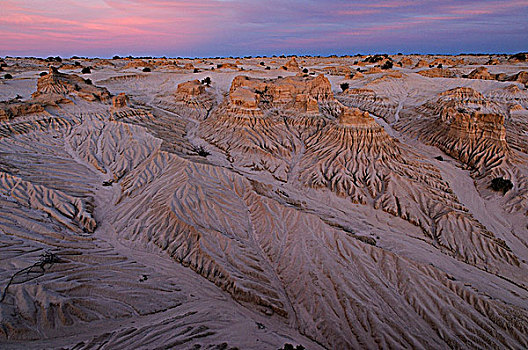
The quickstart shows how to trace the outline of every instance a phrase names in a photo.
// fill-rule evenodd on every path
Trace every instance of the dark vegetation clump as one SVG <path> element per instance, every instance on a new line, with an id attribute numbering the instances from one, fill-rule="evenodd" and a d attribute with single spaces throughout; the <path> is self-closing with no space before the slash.
<path id="1" fill-rule="evenodd" d="M 77 66 L 81 66 L 80 62 L 76 61 L 74 62 L 74 66 L 79 67 Z"/>
<path id="2" fill-rule="evenodd" d="M 201 79 L 201 84 L 208 86 L 210 86 L 211 82 L 211 78 L 209 77 L 204 78 L 202 81 Z"/>
<path id="3" fill-rule="evenodd" d="M 441 156 L 436 156 L 435 159 L 440 161 L 444 161 L 444 158 Z"/>
<path id="4" fill-rule="evenodd" d="M 443 68 L 443 66 L 441 63 L 437 65 L 437 68 L 441 68 L 439 69 Z"/>
<path id="5" fill-rule="evenodd" d="M 52 57 L 51 56 L 45 59 L 47 60 L 45 61 L 50 62 L 56 62 L 60 63 L 62 62 L 62 58 L 60 56 Z"/>
<path id="6" fill-rule="evenodd" d="M 298 345 L 294 347 L 292 344 L 288 343 L 287 343 L 281 348 L 277 350 L 305 350 L 305 347 L 301 345 Z"/>
<path id="7" fill-rule="evenodd" d="M 41 76 L 45 76 L 49 73 L 47 72 L 42 72 L 38 75 L 40 76 L 43 77 Z"/>
<path id="8" fill-rule="evenodd" d="M 149 67 L 145 67 L 145 69 L 144 67 L 142 71 L 145 72 L 151 72 L 151 69 Z"/>
<path id="9" fill-rule="evenodd" d="M 8 73 L 4 75 L 4 79 L 12 79 L 13 78 L 11 74 Z"/>
<path id="10" fill-rule="evenodd" d="M 265 66 L 265 62 L 261 61 L 260 64 L 261 66 Z"/>
<path id="11" fill-rule="evenodd" d="M 82 67 L 81 73 L 84 74 L 91 74 L 91 68 L 89 67 L 84 67 L 83 69 Z"/>
<path id="12" fill-rule="evenodd" d="M 308 69 L 306 68 L 305 68 L 301 71 L 305 74 L 309 73 L 308 72 Z"/>
<path id="13" fill-rule="evenodd" d="M 193 71 L 193 73 L 198 73 L 199 71 L 198 67 L 197 69 L 196 67 Z"/>
<path id="14" fill-rule="evenodd" d="M 349 83 L 344 82 L 346 83 L 341 83 L 340 86 L 343 92 L 349 89 Z"/>
<path id="15" fill-rule="evenodd" d="M 92 85 L 93 84 L 91 80 L 92 79 L 85 79 L 85 83 L 89 85 Z"/>
<path id="16" fill-rule="evenodd" d="M 386 61 L 381 67 L 381 69 L 385 69 L 384 70 L 393 68 L 393 62 L 391 61 Z"/>
<path id="17" fill-rule="evenodd" d="M 112 57 L 114 58 L 112 59 L 116 60 L 122 58 L 120 56 L 116 55 Z"/>
<path id="18" fill-rule="evenodd" d="M 270 70 L 272 68 L 268 66 L 264 69 L 266 70 Z"/>
<path id="19" fill-rule="evenodd" d="M 513 188 L 513 184 L 510 179 L 505 179 L 502 177 L 496 177 L 498 178 L 494 178 L 491 182 L 491 187 L 494 191 L 503 192 L 504 195 L 505 193 Z"/>
<path id="20" fill-rule="evenodd" d="M 377 54 L 373 56 L 369 56 L 363 60 L 365 61 L 363 62 L 372 63 L 376 63 L 381 61 L 385 59 L 390 59 L 388 55 L 386 54 L 381 55 Z"/>
<path id="21" fill-rule="evenodd" d="M 528 57 L 528 53 L 518 53 L 511 56 L 510 55 L 510 60 L 514 59 L 516 60 L 523 61 L 527 61 Z"/>
<path id="22" fill-rule="evenodd" d="M 203 146 L 197 146 L 199 147 L 194 147 L 193 150 L 195 153 L 202 157 L 206 157 L 210 155 L 211 153 L 206 150 L 205 149 Z"/>

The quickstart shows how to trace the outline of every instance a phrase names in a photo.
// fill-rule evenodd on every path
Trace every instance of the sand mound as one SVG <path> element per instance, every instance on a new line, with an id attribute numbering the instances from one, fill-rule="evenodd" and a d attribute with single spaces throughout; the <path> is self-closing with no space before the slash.
<path id="1" fill-rule="evenodd" d="M 469 79 L 478 79 L 491 80 L 495 79 L 495 77 L 491 75 L 485 67 L 478 67 L 469 73 L 468 76 Z"/>
<path id="2" fill-rule="evenodd" d="M 282 67 L 285 70 L 295 72 L 299 72 L 300 70 L 300 68 L 295 57 L 293 55 L 290 60 Z"/>
<path id="3" fill-rule="evenodd" d="M 501 107 L 495 103 L 486 100 L 482 94 L 470 88 L 456 88 L 441 93 L 439 99 L 434 102 L 427 103 L 414 112 L 428 117 L 423 119 L 420 123 L 406 119 L 406 127 L 401 122 L 399 127 L 410 131 L 411 127 L 423 139 L 439 147 L 445 152 L 467 164 L 480 175 L 494 167 L 500 166 L 509 152 L 509 148 L 506 142 L 506 130 L 504 126 L 505 114 Z"/>
<path id="4" fill-rule="evenodd" d="M 402 67 L 412 67 L 413 65 L 414 64 L 412 59 L 408 57 L 404 57 L 398 62 L 400 63 Z"/>
<path id="5" fill-rule="evenodd" d="M 394 115 L 399 105 L 386 96 L 379 95 L 374 90 L 367 88 L 358 88 L 356 89 L 349 89 L 339 96 L 339 100 L 349 106 L 353 106 L 365 110 L 382 117 L 389 121 L 394 121 Z"/>
<path id="6" fill-rule="evenodd" d="M 130 60 L 123 68 L 123 69 L 140 68 L 147 68 L 154 69 L 154 67 L 153 65 L 142 60 Z"/>
<path id="7" fill-rule="evenodd" d="M 425 77 L 434 78 L 452 78 L 456 77 L 456 74 L 450 70 L 446 68 L 430 68 L 432 69 L 422 70 L 417 73 Z"/>
<path id="8" fill-rule="evenodd" d="M 39 98 L 40 96 L 53 94 L 64 95 L 75 95 L 88 101 L 106 101 L 110 98 L 110 94 L 107 89 L 94 86 L 90 81 L 87 81 L 77 75 L 60 73 L 56 68 L 50 67 L 48 74 L 39 78 L 37 84 L 37 91 L 33 94 L 33 98 Z"/>
<path id="9" fill-rule="evenodd" d="M 128 95 L 127 97 L 125 93 L 121 93 L 116 96 L 112 98 L 112 106 L 115 108 L 122 108 L 127 106 L 129 102 L 129 100 Z"/>

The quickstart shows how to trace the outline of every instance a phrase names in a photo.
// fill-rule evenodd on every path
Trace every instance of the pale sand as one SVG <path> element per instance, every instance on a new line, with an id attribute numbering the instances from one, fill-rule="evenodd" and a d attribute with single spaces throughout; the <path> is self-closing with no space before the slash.
<path id="1" fill-rule="evenodd" d="M 0 341 L 5 349 L 76 348 L 277 349 L 288 343 L 311 349 L 386 348 L 528 348 L 528 149 L 528 95 L 525 82 L 504 80 L 528 69 L 528 64 L 511 62 L 501 55 L 499 64 L 486 66 L 489 56 L 438 57 L 409 56 L 413 65 L 367 75 L 374 64 L 353 63 L 366 58 L 259 58 L 214 60 L 76 60 L 92 68 L 92 87 L 70 77 L 42 79 L 36 95 L 38 74 L 48 69 L 44 61 L 5 59 L 14 80 L 0 80 L 0 100 L 19 99 L 2 105 L 5 110 L 16 105 L 18 115 L 0 122 L 0 286 L 4 287 L 13 273 L 36 262 L 43 251 L 51 250 L 63 260 L 42 272 L 16 277 L 0 307 Z M 442 64 L 456 78 L 432 78 L 415 73 L 430 67 L 414 68 L 419 59 Z M 510 178 L 515 186 L 504 195 L 488 188 L 493 177 Z M 461 78 L 481 66 L 502 77 L 490 80 Z M 211 77 L 211 87 L 178 90 L 179 83 Z M 129 98 L 127 107 L 114 108 L 106 95 L 124 93 Z M 203 71 L 220 63 L 237 64 L 243 71 L 231 67 Z M 67 66 L 59 72 L 79 75 L 80 67 Z M 253 78 L 232 86 L 233 78 L 242 75 Z M 195 154 L 199 145 L 210 153 L 206 158 Z M 364 77 L 344 76 L 360 67 Z M 313 75 L 294 77 L 305 66 Z M 341 74 L 315 78 L 321 71 Z M 342 94 L 340 84 L 349 83 L 349 89 Z M 143 66 L 153 67 L 151 73 L 140 72 Z M 202 71 L 194 74 L 188 63 Z"/>

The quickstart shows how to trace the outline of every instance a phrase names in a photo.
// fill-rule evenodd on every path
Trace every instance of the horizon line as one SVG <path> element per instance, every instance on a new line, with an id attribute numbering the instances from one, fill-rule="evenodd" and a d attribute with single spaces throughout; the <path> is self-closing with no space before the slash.
<path id="1" fill-rule="evenodd" d="M 528 53 L 528 51 L 512 51 L 510 52 L 470 52 L 448 53 L 418 53 L 420 52 L 406 53 L 399 52 L 397 53 L 381 52 L 346 54 L 314 55 L 312 54 L 290 54 L 256 55 L 234 56 L 225 56 L 221 55 L 213 56 L 180 56 L 154 55 L 156 56 L 144 55 L 139 56 L 133 55 L 122 55 L 116 54 L 112 56 L 91 56 L 67 55 L 61 56 L 60 54 L 56 55 L 38 56 L 19 56 L 5 55 L 0 57 L 4 59 L 47 59 L 60 57 L 62 59 L 149 59 L 241 59 L 264 58 L 276 58 L 299 57 L 324 58 L 341 58 L 378 55 L 399 56 L 473 56 L 480 56 L 495 55 L 502 56 L 513 55 L 523 53 Z"/>

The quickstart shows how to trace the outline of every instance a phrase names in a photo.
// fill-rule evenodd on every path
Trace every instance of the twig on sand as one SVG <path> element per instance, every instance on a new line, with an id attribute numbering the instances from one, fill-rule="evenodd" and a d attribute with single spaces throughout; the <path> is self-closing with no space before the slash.
<path id="1" fill-rule="evenodd" d="M 50 268 L 56 263 L 63 262 L 55 253 L 49 251 L 45 251 L 44 253 L 40 255 L 40 259 L 32 265 L 18 271 L 13 274 L 10 279 L 8 283 L 4 289 L 2 295 L 0 299 L 0 303 L 4 301 L 9 287 L 14 281 L 15 277 L 25 272 L 28 274 L 35 271 L 32 270 L 39 267 L 42 273 L 46 271 L 46 267 Z"/>

